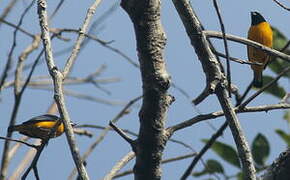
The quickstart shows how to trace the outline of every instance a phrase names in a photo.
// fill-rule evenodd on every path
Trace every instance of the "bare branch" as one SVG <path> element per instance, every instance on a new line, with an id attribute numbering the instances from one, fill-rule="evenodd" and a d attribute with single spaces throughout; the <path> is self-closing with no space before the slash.
<path id="1" fill-rule="evenodd" d="M 200 115 L 197 116 L 178 124 L 170 127 L 168 128 L 167 129 L 168 132 L 173 133 L 176 131 L 181 130 L 185 128 L 189 127 L 196 123 L 207 120 L 212 119 L 218 118 L 219 117 L 224 116 L 224 112 L 222 111 L 216 111 L 216 112 Z M 242 109 L 237 108 L 239 107 L 234 108 L 235 112 L 238 113 L 256 112 L 260 112 L 264 111 L 267 112 L 273 110 L 289 109 L 290 108 L 290 104 L 282 103 L 278 103 L 280 104 L 265 105 L 250 107 L 245 107 Z"/>
<path id="2" fill-rule="evenodd" d="M 197 155 L 197 153 L 192 153 L 184 155 L 171 158 L 162 160 L 162 162 L 160 163 L 164 164 L 174 162 L 185 159 L 192 157 Z M 133 173 L 133 169 L 132 169 L 125 171 L 115 175 L 113 178 L 113 179 L 125 176 Z"/>
<path id="3" fill-rule="evenodd" d="M 236 114 L 229 99 L 226 94 L 225 86 L 229 83 L 225 79 L 223 71 L 220 67 L 222 66 L 211 50 L 209 42 L 207 40 L 200 22 L 198 18 L 190 5 L 188 0 L 172 0 L 175 6 L 183 23 L 187 33 L 202 65 L 204 73 L 206 74 L 207 82 L 207 87 L 212 87 L 214 83 L 214 91 L 224 112 L 225 112 L 225 116 L 229 125 L 238 150 L 240 159 L 242 163 L 243 172 L 246 179 L 252 180 L 256 180 L 255 169 L 250 149 L 245 138 Z M 183 178 L 186 179 L 191 173 L 187 173 Z"/>
<path id="4" fill-rule="evenodd" d="M 111 120 L 109 124 L 125 141 L 127 141 L 134 149 L 135 141 L 133 140 L 127 135 L 126 134 L 123 130 L 114 125 L 114 124 Z"/>
<path id="5" fill-rule="evenodd" d="M 59 10 L 63 4 L 64 2 L 64 0 L 60 0 L 58 4 L 52 13 L 49 18 L 49 20 L 52 20 Z"/>
<path id="6" fill-rule="evenodd" d="M 81 136 L 86 136 L 90 138 L 93 137 L 93 134 L 89 131 L 82 129 L 78 128 L 74 128 L 74 133 Z"/>
<path id="7" fill-rule="evenodd" d="M 217 138 L 221 136 L 223 132 L 226 128 L 228 125 L 227 120 L 219 129 L 215 134 L 214 133 L 210 139 L 197 155 L 196 155 L 190 165 L 185 172 L 181 178 L 181 179 L 185 179 L 188 175 L 189 174 L 193 171 L 194 168 L 197 163 L 212 145 L 216 140 Z"/>
<path id="8" fill-rule="evenodd" d="M 234 62 L 236 62 L 242 64 L 253 65 L 262 66 L 262 63 L 255 62 L 251 62 L 249 61 L 236 58 L 232 57 L 229 57 L 230 60 Z M 219 52 L 215 51 L 214 53 L 219 56 L 225 58 L 226 58 L 226 55 L 223 54 Z"/>
<path id="9" fill-rule="evenodd" d="M 38 146 L 31 144 L 21 140 L 11 139 L 13 138 L 1 137 L 0 135 L 0 139 L 7 140 L 8 141 L 12 141 L 24 144 L 30 147 L 37 149 L 38 147 Z"/>
<path id="10" fill-rule="evenodd" d="M 122 167 L 123 167 L 131 160 L 135 157 L 135 153 L 132 151 L 130 152 L 121 159 L 121 160 L 116 163 L 109 173 L 105 176 L 103 180 L 109 180 L 113 179 L 115 175 L 119 172 Z"/>
<path id="11" fill-rule="evenodd" d="M 251 46 L 255 48 L 259 49 L 274 56 L 278 57 L 288 62 L 290 62 L 290 55 L 288 55 L 279 51 L 273 49 L 265 46 L 261 44 L 254 41 L 252 41 L 248 39 L 233 35 L 229 34 L 226 34 L 227 39 L 232 41 L 240 43 Z M 208 37 L 222 38 L 222 33 L 214 31 L 210 31 L 206 30 L 208 31 L 203 31 L 204 34 Z"/>
<path id="12" fill-rule="evenodd" d="M 11 0 L 9 4 L 7 6 L 3 11 L 3 12 L 0 16 L 0 23 L 1 21 L 1 19 L 5 19 L 11 11 L 12 9 L 15 5 L 17 1 L 18 0 Z M 1 23 L 0 24 L 1 27 Z"/>
<path id="13" fill-rule="evenodd" d="M 45 0 L 38 0 L 38 12 L 41 31 L 41 35 L 45 52 L 46 57 L 46 61 L 49 72 L 52 77 L 54 81 L 54 85 L 55 91 L 54 97 L 62 120 L 65 127 L 65 131 L 66 135 L 74 161 L 79 173 L 80 177 L 84 180 L 89 179 L 88 175 L 80 157 L 78 148 L 77 148 L 73 131 L 70 121 L 69 115 L 64 102 L 65 102 L 63 92 L 63 87 L 62 82 L 65 78 L 66 75 L 61 73 L 55 66 L 52 52 L 51 43 L 49 32 L 47 12 L 46 11 L 47 5 Z M 71 67 L 73 62 L 70 62 L 70 66 L 66 70 L 66 74 L 68 73 Z"/>
<path id="14" fill-rule="evenodd" d="M 17 33 L 19 29 L 18 29 L 22 24 L 23 20 L 25 16 L 28 12 L 32 6 L 34 4 L 35 0 L 33 0 L 26 8 L 22 14 L 16 28 L 15 29 L 13 33 L 13 42 L 9 52 L 7 61 L 3 72 L 1 76 L 0 85 L 0 89 L 2 88 L 3 84 L 4 84 L 8 74 L 8 70 L 9 71 L 11 67 L 12 59 L 13 54 L 16 47 L 16 41 Z"/>
<path id="15" fill-rule="evenodd" d="M 219 21 L 220 24 L 223 37 L 224 47 L 226 55 L 227 65 L 227 73 L 228 89 L 229 97 L 231 97 L 231 77 L 230 64 L 230 60 L 229 56 L 230 58 L 228 47 L 227 39 L 225 35 L 226 34 L 224 25 L 221 15 L 220 10 L 218 6 L 218 4 L 216 0 L 213 0 L 214 7 L 217 13 Z"/>
<path id="16" fill-rule="evenodd" d="M 76 125 L 74 129 L 79 128 L 92 128 L 99 129 L 103 130 L 107 128 L 107 127 L 97 125 L 87 124 L 83 124 L 81 125 Z M 195 152 L 195 151 L 190 145 L 185 143 L 181 141 L 176 139 L 171 138 L 167 141 L 182 145 L 183 147 L 187 148 L 192 151 Z M 127 129 L 122 129 L 122 131 L 133 136 L 138 137 L 138 134 Z M 112 131 L 111 127 L 109 130 Z"/>
<path id="17" fill-rule="evenodd" d="M 78 56 L 81 45 L 85 38 L 84 33 L 86 33 L 89 26 L 91 20 L 96 10 L 96 9 L 101 1 L 102 0 L 95 0 L 94 2 L 88 10 L 84 21 L 82 26 L 80 29 L 79 35 L 77 39 L 71 54 L 67 61 L 63 71 L 63 76 L 66 77 L 73 65 L 75 60 L 76 60 L 77 56 Z"/>
<path id="18" fill-rule="evenodd" d="M 5 66 L 4 70 L 1 77 L 0 88 L 0 93 L 2 88 L 2 87 L 4 84 L 8 74 L 12 61 L 12 59 L 13 53 L 16 47 L 16 38 L 18 30 L 17 28 L 16 28 L 13 33 L 13 43 L 8 55 L 8 59 Z M 6 179 L 8 167 L 10 159 L 8 157 L 10 143 L 9 141 L 5 141 L 3 149 L 1 165 L 1 172 L 0 179 Z M 13 108 L 12 113 L 9 124 L 9 126 L 14 125 L 16 121 L 16 117 L 18 112 L 19 104 L 20 106 L 21 97 L 23 92 L 19 93 L 21 94 L 15 93 L 14 94 L 14 98 L 15 100 Z M 17 27 L 20 27 L 23 21 L 25 16 L 33 5 L 35 1 L 36 0 L 33 0 L 25 9 L 21 16 L 19 21 L 17 25 Z M 7 138 L 11 138 L 12 136 L 12 132 L 7 132 L 6 136 Z"/>
<path id="19" fill-rule="evenodd" d="M 165 122 L 167 111 L 174 98 L 167 93 L 171 83 L 170 77 L 166 69 L 164 54 L 163 50 L 166 44 L 166 36 L 161 23 L 160 12 L 161 4 L 161 0 L 121 0 L 121 6 L 127 13 L 132 21 L 136 37 L 139 62 L 142 77 L 143 97 L 143 103 L 139 113 L 140 123 L 140 127 L 135 151 L 136 155 L 136 162 L 134 168 L 135 179 L 161 179 L 161 169 L 160 165 L 164 148 L 169 137 L 164 133 L 165 127 Z"/>
<path id="20" fill-rule="evenodd" d="M 288 7 L 284 5 L 280 2 L 277 0 L 273 0 L 274 2 L 284 9 L 288 11 L 290 11 L 290 7 L 289 9 Z"/>
<path id="21" fill-rule="evenodd" d="M 17 25 L 14 24 L 5 20 L 6 19 L 1 19 L 0 17 L 0 22 L 1 22 L 9 26 L 19 30 L 19 31 L 32 38 L 34 38 L 35 35 L 31 33 L 30 33 L 22 28 L 17 26 Z"/>
<path id="22" fill-rule="evenodd" d="M 268 88 L 279 80 L 282 76 L 288 72 L 289 72 L 290 68 L 290 66 L 289 66 L 283 70 L 281 70 L 283 71 L 279 73 L 277 77 L 267 84 L 254 94 L 250 97 L 243 103 L 240 106 L 239 104 L 239 108 L 243 108 L 244 107 L 248 104 L 255 98 L 260 94 L 266 90 Z"/>
<path id="23" fill-rule="evenodd" d="M 107 134 L 111 129 L 111 128 L 112 127 L 108 126 L 103 129 L 103 130 L 97 138 L 90 146 L 86 152 L 82 155 L 82 160 L 85 161 L 93 151 L 98 144 L 104 139 Z M 126 114 L 128 114 L 128 112 L 129 108 L 139 100 L 143 97 L 141 96 L 139 96 L 137 97 L 130 101 L 129 100 L 128 104 L 110 121 L 115 123 Z M 68 178 L 68 179 L 72 179 L 76 172 L 76 169 L 73 169 L 73 170 L 70 174 Z M 98 126 L 94 125 L 90 125 L 90 127 L 92 127 L 96 128 Z"/>

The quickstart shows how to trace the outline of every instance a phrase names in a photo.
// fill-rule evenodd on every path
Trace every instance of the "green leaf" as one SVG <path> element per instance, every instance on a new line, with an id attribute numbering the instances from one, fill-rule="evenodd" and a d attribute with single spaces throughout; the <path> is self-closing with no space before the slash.
<path id="1" fill-rule="evenodd" d="M 239 168 L 241 168 L 239 159 L 236 151 L 232 146 L 225 144 L 221 142 L 216 141 L 211 147 L 212 150 L 219 155 L 222 159 L 235 166 Z M 201 140 L 205 143 L 206 143 L 210 140 L 206 139 Z"/>
<path id="2" fill-rule="evenodd" d="M 208 174 L 208 173 L 204 168 L 204 170 L 197 172 L 192 173 L 192 176 L 197 177 L 198 177 Z"/>
<path id="3" fill-rule="evenodd" d="M 290 110 L 287 110 L 284 115 L 283 117 L 289 124 L 290 122 Z"/>
<path id="4" fill-rule="evenodd" d="M 252 144 L 252 150 L 253 158 L 257 165 L 262 166 L 266 165 L 265 164 L 265 162 L 268 157 L 270 153 L 270 147 L 268 141 L 266 137 L 260 133 L 254 138 L 254 140 Z"/>
<path id="5" fill-rule="evenodd" d="M 287 44 L 288 40 L 285 35 L 276 28 L 272 26 L 273 34 L 273 48 L 277 50 L 280 50 Z"/>
<path id="6" fill-rule="evenodd" d="M 219 173 L 223 174 L 224 172 L 223 166 L 217 161 L 212 159 L 208 159 L 210 160 L 207 160 L 206 164 L 206 168 L 209 173 L 211 174 L 215 173 Z"/>
<path id="7" fill-rule="evenodd" d="M 284 34 L 280 32 L 277 28 L 273 27 L 272 26 L 273 34 L 273 48 L 279 51 L 281 51 L 284 47 L 287 44 L 288 40 Z M 285 67 L 289 66 L 289 63 L 279 58 L 272 58 L 271 63 L 269 63 L 268 67 L 274 72 L 277 74 L 282 71 Z M 290 50 L 289 48 L 285 50 L 284 49 L 284 53 L 290 55 Z M 290 73 L 287 73 L 283 76 L 290 78 Z"/>
<path id="8" fill-rule="evenodd" d="M 238 180 L 244 180 L 243 174 L 244 173 L 240 172 L 236 175 L 237 179 Z"/>
<path id="9" fill-rule="evenodd" d="M 198 172 L 194 172 L 192 175 L 196 177 L 197 177 L 207 174 L 212 174 L 217 173 L 224 174 L 224 170 L 222 165 L 217 161 L 212 159 L 211 159 L 207 160 L 207 161 L 205 165 L 205 167 L 202 171 Z"/>
<path id="10" fill-rule="evenodd" d="M 290 135 L 286 133 L 282 130 L 280 129 L 276 129 L 275 131 L 284 141 L 289 147 L 290 145 Z"/>
<path id="11" fill-rule="evenodd" d="M 289 63 L 279 58 L 272 58 L 272 59 L 268 66 L 274 73 L 278 74 L 285 68 L 289 66 Z M 288 73 L 290 72 L 286 73 L 282 76 L 285 77 L 290 78 L 290 73 Z M 287 54 L 290 55 L 290 50 L 286 50 L 287 51 L 283 52 Z"/>
<path id="12" fill-rule="evenodd" d="M 270 94 L 281 99 L 286 95 L 286 92 L 283 87 L 279 86 L 277 82 L 275 82 L 272 86 L 266 89 L 265 92 Z M 266 84 L 272 81 L 273 79 L 274 81 L 274 78 L 269 76 L 263 76 L 263 83 Z"/>

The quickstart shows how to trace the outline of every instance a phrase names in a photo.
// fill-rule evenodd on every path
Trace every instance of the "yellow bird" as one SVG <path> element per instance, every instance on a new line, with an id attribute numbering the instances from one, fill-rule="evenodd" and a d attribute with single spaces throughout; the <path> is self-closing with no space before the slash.
<path id="1" fill-rule="evenodd" d="M 248 32 L 248 39 L 249 39 L 264 45 L 268 47 L 272 48 L 273 40 L 273 33 L 270 25 L 259 12 L 251 12 L 251 26 Z M 266 53 L 253 47 L 248 46 L 247 51 L 248 49 L 248 60 L 251 62 L 256 62 L 264 64 L 261 66 L 255 65 L 251 65 L 251 67 L 254 73 L 253 86 L 256 87 L 262 87 L 263 85 L 263 80 L 262 73 L 268 63 L 270 59 L 270 56 Z"/>
<path id="2" fill-rule="evenodd" d="M 8 129 L 9 132 L 17 131 L 21 134 L 25 135 L 32 138 L 36 138 L 45 139 L 47 138 L 49 134 L 51 129 L 55 126 L 56 122 L 61 119 L 57 116 L 48 114 L 43 115 L 37 116 L 19 125 L 9 126 Z M 63 123 L 60 123 L 60 124 L 57 128 L 56 132 L 50 137 L 53 138 L 54 138 L 59 136 L 63 134 L 64 130 L 64 126 Z M 72 126 L 76 125 L 72 123 Z"/>

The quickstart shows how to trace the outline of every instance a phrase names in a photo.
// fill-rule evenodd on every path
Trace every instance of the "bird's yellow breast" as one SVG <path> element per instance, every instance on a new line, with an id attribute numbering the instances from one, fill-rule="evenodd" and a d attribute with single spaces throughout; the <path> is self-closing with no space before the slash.
<path id="1" fill-rule="evenodd" d="M 272 47 L 273 39 L 273 34 L 272 30 L 270 26 L 267 22 L 263 22 L 256 25 L 252 25 L 249 30 L 248 33 L 248 39 L 249 39 L 264 45 L 268 47 Z M 250 62 L 258 62 L 263 64 L 263 66 L 257 66 L 253 65 L 251 66 L 253 70 L 262 72 L 264 68 L 264 66 L 270 59 L 269 55 L 266 53 L 253 47 L 249 46 L 248 47 L 248 58 Z"/>
<path id="2" fill-rule="evenodd" d="M 273 33 L 271 28 L 268 22 L 263 22 L 256 25 L 250 27 L 248 34 L 248 39 L 258 42 L 268 47 L 272 47 L 273 37 Z"/>

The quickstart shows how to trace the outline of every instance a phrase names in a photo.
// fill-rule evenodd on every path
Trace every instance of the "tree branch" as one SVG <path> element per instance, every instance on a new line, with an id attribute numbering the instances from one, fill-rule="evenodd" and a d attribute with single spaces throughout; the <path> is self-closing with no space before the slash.
<path id="1" fill-rule="evenodd" d="M 60 72 L 56 67 L 54 61 L 52 52 L 50 36 L 49 35 L 49 30 L 47 13 L 46 11 L 47 5 L 45 0 L 38 0 L 38 12 L 41 31 L 41 35 L 45 52 L 46 61 L 49 72 L 52 77 L 54 84 L 54 98 L 58 108 L 62 120 L 65 127 L 65 131 L 66 135 L 70 148 L 74 161 L 79 173 L 80 178 L 84 180 L 89 179 L 85 168 L 81 160 L 78 149 L 76 145 L 72 126 L 71 125 L 69 115 L 64 102 L 65 102 L 63 92 L 63 87 L 62 83 L 66 76 Z M 67 68 L 66 73 L 70 72 Z"/>
<path id="2" fill-rule="evenodd" d="M 199 115 L 192 118 L 183 122 L 172 126 L 167 128 L 167 131 L 171 134 L 175 132 L 191 126 L 199 122 L 211 119 L 214 119 L 225 115 L 223 111 L 221 110 L 222 111 L 218 111 L 206 114 Z M 234 111 L 237 113 L 257 112 L 261 112 L 263 111 L 267 112 L 273 110 L 288 109 L 290 108 L 290 104 L 284 103 L 281 103 L 277 104 L 265 105 L 249 107 L 244 107 L 243 109 L 237 108 L 239 107 L 234 108 Z"/>
<path id="3" fill-rule="evenodd" d="M 120 171 L 120 169 L 126 165 L 127 163 L 135 157 L 135 153 L 132 151 L 130 152 L 124 156 L 121 160 L 116 163 L 109 173 L 105 176 L 103 180 L 112 180 L 116 174 Z"/>
<path id="4" fill-rule="evenodd" d="M 94 2 L 88 10 L 83 24 L 81 28 L 80 29 L 79 35 L 73 49 L 71 54 L 67 61 L 63 71 L 63 76 L 66 77 L 73 65 L 79 53 L 81 45 L 85 38 L 84 32 L 85 34 L 89 26 L 91 20 L 96 10 L 96 9 L 101 1 L 102 0 L 95 0 Z"/>
<path id="5" fill-rule="evenodd" d="M 279 57 L 280 58 L 288 62 L 290 62 L 290 55 L 288 55 L 279 51 L 273 49 L 265 46 L 261 44 L 251 40 L 237 36 L 229 34 L 226 34 L 227 39 L 232 41 L 240 43 L 251 46 L 258 49 L 263 51 L 273 56 Z M 212 31 L 206 30 L 208 31 L 203 31 L 203 34 L 208 37 L 222 38 L 222 33 L 216 31 Z"/>
<path id="6" fill-rule="evenodd" d="M 170 77 L 166 70 L 163 52 L 166 42 L 166 37 L 160 19 L 161 0 L 122 0 L 121 5 L 123 9 L 127 12 L 133 22 L 137 43 L 137 48 L 142 79 L 143 95 L 143 103 L 139 113 L 140 123 L 139 135 L 138 137 L 135 151 L 136 155 L 136 162 L 134 170 L 135 179 L 144 179 L 157 180 L 161 178 L 161 169 L 160 165 L 164 148 L 168 139 L 167 135 L 165 133 L 165 120 L 168 109 L 173 100 L 172 96 L 168 95 L 167 91 L 170 86 Z"/>
<path id="7" fill-rule="evenodd" d="M 173 0 L 173 2 L 183 23 L 187 33 L 202 65 L 204 71 L 206 75 L 207 81 L 207 87 L 214 87 L 209 89 L 209 93 L 215 93 L 221 105 L 228 123 L 231 129 L 239 154 L 242 163 L 243 171 L 246 179 L 252 180 L 256 179 L 255 174 L 255 169 L 252 158 L 250 150 L 242 131 L 238 120 L 231 103 L 226 94 L 226 86 L 228 83 L 225 78 L 219 62 L 216 58 L 211 50 L 209 42 L 208 42 L 200 22 L 197 17 L 195 13 L 191 7 L 188 0 Z M 185 179 L 188 177 L 190 173 L 188 173 L 182 178 Z"/>

